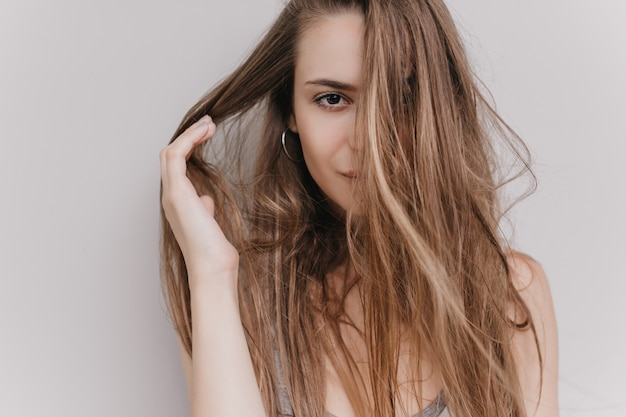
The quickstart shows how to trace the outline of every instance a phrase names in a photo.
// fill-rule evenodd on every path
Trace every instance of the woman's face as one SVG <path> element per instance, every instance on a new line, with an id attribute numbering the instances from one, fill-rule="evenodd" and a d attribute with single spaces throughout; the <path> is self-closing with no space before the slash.
<path id="1" fill-rule="evenodd" d="M 295 70 L 293 107 L 294 113 L 290 121 L 290 130 L 299 134 L 304 160 L 312 177 L 326 196 L 345 211 L 352 207 L 352 188 L 357 175 L 354 156 L 355 146 L 355 113 L 361 85 L 362 50 L 364 29 L 362 16 L 357 12 L 346 12 L 327 17 L 310 26 L 302 33 L 298 47 Z"/>

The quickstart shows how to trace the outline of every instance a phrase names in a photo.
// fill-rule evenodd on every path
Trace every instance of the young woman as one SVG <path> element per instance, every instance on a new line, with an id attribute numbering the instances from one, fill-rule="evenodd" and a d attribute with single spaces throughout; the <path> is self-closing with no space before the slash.
<path id="1" fill-rule="evenodd" d="M 478 90 L 450 15 L 441 0 L 292 0 L 248 59 L 188 112 L 167 148 L 162 151 L 163 274 L 172 316 L 179 333 L 193 416 L 415 416 L 557 416 L 557 346 L 554 313 L 545 276 L 536 261 L 509 248 L 498 227 L 503 212 L 498 203 L 498 189 L 505 181 L 497 164 L 505 147 L 525 165 L 523 145 L 494 112 Z"/>

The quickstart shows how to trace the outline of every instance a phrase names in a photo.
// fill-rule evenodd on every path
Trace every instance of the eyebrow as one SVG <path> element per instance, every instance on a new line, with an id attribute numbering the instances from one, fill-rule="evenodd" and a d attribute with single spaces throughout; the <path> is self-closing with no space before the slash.
<path id="1" fill-rule="evenodd" d="M 308 81 L 304 84 L 311 85 L 317 85 L 330 87 L 336 89 L 355 92 L 358 89 L 353 85 L 333 80 L 327 79 L 317 79 L 315 80 Z"/>

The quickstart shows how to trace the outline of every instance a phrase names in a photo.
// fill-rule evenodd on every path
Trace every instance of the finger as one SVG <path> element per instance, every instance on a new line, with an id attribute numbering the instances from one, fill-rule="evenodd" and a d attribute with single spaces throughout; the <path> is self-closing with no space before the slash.
<path id="1" fill-rule="evenodd" d="M 173 159 L 179 159 L 181 156 L 187 159 L 194 147 L 208 139 L 211 135 L 215 133 L 215 126 L 210 117 L 206 115 L 188 128 L 173 141 L 163 150 L 162 155 L 166 162 Z"/>
<path id="2" fill-rule="evenodd" d="M 186 146 L 185 159 L 188 160 L 194 148 L 202 143 L 206 142 L 209 139 L 215 134 L 216 130 L 216 126 L 211 117 L 206 115 L 199 120 L 187 129 L 181 135 L 182 145 L 187 145 L 187 132 L 192 135 L 191 140 L 192 141 L 191 146 Z M 200 129 L 200 132 L 207 130 L 204 134 L 198 137 L 194 129 Z M 181 143 L 176 144 L 181 146 Z"/>
<path id="3" fill-rule="evenodd" d="M 162 179 L 165 185 L 172 179 L 180 179 L 186 174 L 186 161 L 195 147 L 212 137 L 215 132 L 216 127 L 209 116 L 205 116 L 188 128 L 160 153 L 160 158 Z"/>
<path id="4" fill-rule="evenodd" d="M 207 195 L 204 195 L 199 197 L 204 206 L 212 217 L 214 217 L 215 207 L 214 201 L 211 197 Z"/>

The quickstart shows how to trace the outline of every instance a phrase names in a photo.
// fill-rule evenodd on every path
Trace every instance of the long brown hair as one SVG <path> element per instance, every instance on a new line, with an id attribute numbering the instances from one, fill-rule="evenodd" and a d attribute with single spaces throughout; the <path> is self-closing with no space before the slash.
<path id="1" fill-rule="evenodd" d="M 507 258 L 508 247 L 499 229 L 503 211 L 498 198 L 499 186 L 528 170 L 526 148 L 486 101 L 468 65 L 464 49 L 449 12 L 441 0 L 291 0 L 247 60 L 188 111 L 172 140 L 205 113 L 222 125 L 221 141 L 195 150 L 188 162 L 188 175 L 201 194 L 210 194 L 216 201 L 216 216 L 227 237 L 240 251 L 239 297 L 242 320 L 266 409 L 271 416 L 283 412 L 277 398 L 283 382 L 296 416 L 325 416 L 325 357 L 337 368 L 357 413 L 392 417 L 399 408 L 397 375 L 400 341 L 408 339 L 414 349 L 428 352 L 441 375 L 447 405 L 456 416 L 523 416 L 524 410 L 510 345 L 513 329 L 535 329 L 525 306 L 512 284 Z M 326 15 L 358 10 L 364 17 L 363 85 L 357 108 L 356 129 L 359 174 L 355 185 L 360 207 L 368 216 L 342 213 L 330 207 L 303 164 L 290 160 L 281 149 L 280 138 L 292 113 L 293 78 L 299 35 Z M 362 297 L 365 324 L 360 330 L 367 347 L 369 375 L 358 375 L 353 358 L 341 338 L 342 304 L 330 289 L 325 276 L 348 261 L 354 267 Z M 192 353 L 190 296 L 184 259 L 167 222 L 163 216 L 162 263 L 163 279 L 172 318 L 188 352 Z M 497 149 L 507 149 L 519 162 L 520 170 L 503 177 Z M 511 321 L 511 304 L 526 317 L 520 324 Z M 419 375 L 420 360 L 411 361 L 412 375 Z M 358 393 L 363 386 L 369 387 L 367 398 Z"/>

